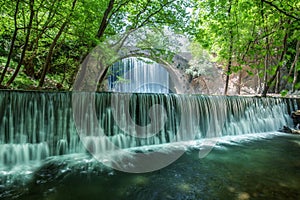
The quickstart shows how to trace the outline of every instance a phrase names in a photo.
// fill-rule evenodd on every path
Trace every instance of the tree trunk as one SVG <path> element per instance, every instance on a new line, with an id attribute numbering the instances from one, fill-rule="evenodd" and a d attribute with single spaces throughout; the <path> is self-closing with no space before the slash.
<path id="1" fill-rule="evenodd" d="M 19 61 L 15 71 L 13 75 L 9 80 L 6 85 L 8 87 L 14 80 L 18 74 L 23 62 L 27 48 L 30 36 L 32 25 L 33 20 L 34 16 L 34 0 L 30 0 L 30 17 L 29 21 L 28 28 L 24 45 L 21 55 L 21 57 Z"/>
<path id="2" fill-rule="evenodd" d="M 233 34 L 232 25 L 230 25 L 230 32 L 229 30 L 230 34 L 230 43 L 229 50 L 228 61 L 226 75 L 226 79 L 224 93 L 226 96 L 228 92 L 229 78 L 230 80 L 231 70 L 232 62 L 233 46 Z M 231 7 L 232 1 L 230 1 L 230 5 L 228 11 L 228 16 L 230 20 L 231 14 Z"/>
<path id="3" fill-rule="evenodd" d="M 231 32 L 231 37 L 230 37 L 231 42 L 229 50 L 229 55 L 227 69 L 226 74 L 226 78 L 225 87 L 224 94 L 227 95 L 228 93 L 228 89 L 231 72 L 232 60 L 233 43 L 233 39 L 232 30 Z"/>
<path id="4" fill-rule="evenodd" d="M 296 46 L 296 53 L 295 58 L 292 64 L 292 67 L 290 68 L 294 68 L 294 74 L 292 86 L 292 92 L 295 92 L 295 88 L 296 90 L 295 86 L 297 81 L 298 73 L 297 64 L 299 56 L 300 50 L 300 40 L 298 40 Z"/>
<path id="5" fill-rule="evenodd" d="M 16 7 L 14 15 L 14 31 L 10 47 L 10 49 L 7 60 L 5 67 L 1 75 L 0 80 L 0 85 L 1 85 L 3 81 L 8 68 L 9 67 L 12 56 L 13 50 L 14 50 L 14 46 L 16 39 L 18 30 L 17 23 L 17 15 L 18 13 L 20 0 L 17 0 Z"/>
<path id="6" fill-rule="evenodd" d="M 24 69 L 24 73 L 28 76 L 36 79 L 38 78 L 36 74 L 35 75 L 34 61 L 33 61 L 36 57 L 37 51 L 38 53 L 39 41 L 40 39 L 49 27 L 50 22 L 52 21 L 55 15 L 55 12 L 53 12 L 55 9 L 55 5 L 56 1 L 53 1 L 47 14 L 48 15 L 46 21 L 42 26 L 41 30 L 36 30 L 36 35 L 37 35 L 28 45 L 28 50 L 33 52 L 32 53 L 27 59 L 25 56 L 24 60 L 24 64 L 25 68 Z M 36 10 L 35 13 L 36 25 L 37 27 L 41 26 L 41 22 L 39 21 L 38 20 L 38 10 Z M 41 1 L 40 5 L 41 5 L 45 2 Z"/>
<path id="7" fill-rule="evenodd" d="M 267 46 L 266 49 L 267 50 L 264 60 L 264 72 L 263 81 L 262 90 L 264 90 L 267 84 L 268 77 L 267 68 L 268 70 L 269 60 L 269 45 L 268 38 L 267 36 L 266 41 Z"/>
<path id="8" fill-rule="evenodd" d="M 270 43 L 269 36 L 267 34 L 269 32 L 268 29 L 267 24 L 266 26 L 265 18 L 268 18 L 265 16 L 264 9 L 264 5 L 263 0 L 261 0 L 261 17 L 265 34 L 266 34 L 265 43 L 266 47 L 266 53 L 264 59 L 264 71 L 263 82 L 261 90 L 264 91 L 266 88 L 268 84 L 268 75 L 267 71 L 269 67 L 270 55 Z"/>
<path id="9" fill-rule="evenodd" d="M 257 83 L 256 88 L 256 92 L 257 94 L 261 93 L 262 83 L 261 82 L 261 78 L 259 74 L 259 70 L 257 69 L 256 69 Z"/>
<path id="10" fill-rule="evenodd" d="M 279 71 L 277 73 L 276 77 L 275 92 L 277 95 L 280 91 L 280 78 L 281 74 L 280 76 L 281 72 L 280 74 L 280 68 Z"/>
<path id="11" fill-rule="evenodd" d="M 100 26 L 98 30 L 97 37 L 100 38 L 102 37 L 106 28 L 108 24 L 109 19 L 109 15 L 113 8 L 114 4 L 114 1 L 116 0 L 110 0 L 107 8 L 104 13 L 104 15 L 101 22 Z"/>
<path id="12" fill-rule="evenodd" d="M 240 69 L 239 74 L 238 83 L 237 88 L 237 92 L 239 96 L 241 94 L 242 80 L 242 72 Z"/>
<path id="13" fill-rule="evenodd" d="M 268 81 L 264 88 L 263 93 L 262 91 L 262 96 L 265 97 L 266 97 L 267 94 L 269 89 L 270 89 L 270 87 L 277 76 L 280 70 L 282 64 L 281 64 L 284 59 L 285 53 L 286 55 L 287 47 L 288 31 L 287 29 L 283 40 L 283 49 L 279 60 L 278 63 L 275 73 Z"/>
<path id="14" fill-rule="evenodd" d="M 66 26 L 68 25 L 70 18 L 71 17 L 76 4 L 77 0 L 74 0 L 72 4 L 72 7 L 69 15 L 65 21 L 60 28 L 53 41 L 50 46 L 49 51 L 46 58 L 42 73 L 40 79 L 38 87 L 42 87 L 44 83 L 46 74 L 48 71 L 50 67 L 52 55 L 53 55 L 53 52 L 58 40 L 62 34 Z"/>

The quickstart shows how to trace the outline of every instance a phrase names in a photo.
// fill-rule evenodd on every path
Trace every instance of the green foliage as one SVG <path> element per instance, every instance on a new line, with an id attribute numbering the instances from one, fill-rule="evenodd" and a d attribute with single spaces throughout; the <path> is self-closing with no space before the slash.
<path id="1" fill-rule="evenodd" d="M 233 66 L 232 68 L 232 72 L 236 73 L 240 71 L 241 69 L 242 71 L 242 66 Z"/>
<path id="2" fill-rule="evenodd" d="M 253 0 L 255 1 L 241 0 L 217 0 L 211 1 L 205 0 L 203 1 L 195 1 L 193 21 L 192 25 L 195 27 L 195 40 L 201 44 L 204 48 L 218 56 L 218 61 L 226 63 L 231 56 L 233 66 L 228 73 L 235 73 L 246 68 L 250 65 L 252 69 L 258 70 L 259 79 L 264 79 L 260 81 L 265 86 L 270 85 L 275 87 L 274 81 L 278 71 L 277 69 L 286 73 L 290 71 L 297 51 L 295 45 L 299 37 L 300 6 L 297 0 L 286 1 L 282 0 L 275 1 Z M 282 78 L 280 85 L 289 89 L 290 85 L 285 83 Z M 288 73 L 292 77 L 295 75 L 292 69 L 292 73 Z M 270 80 L 266 79 L 265 74 L 267 73 Z M 230 46 L 232 46 L 232 51 L 228 51 Z M 284 40 L 287 35 L 286 43 Z"/>
<path id="3" fill-rule="evenodd" d="M 192 40 L 189 51 L 194 55 L 189 68 L 186 72 L 194 77 L 209 73 L 212 65 L 210 53 L 214 55 L 214 59 L 225 67 L 231 58 L 232 67 L 227 74 L 237 73 L 244 70 L 251 76 L 257 76 L 263 86 L 282 85 L 277 91 L 292 88 L 292 83 L 297 88 L 298 81 L 299 61 L 294 62 L 298 51 L 296 45 L 300 37 L 299 25 L 300 7 L 298 0 L 285 1 L 281 0 L 215 0 L 211 1 L 207 0 L 162 0 L 76 0 L 61 0 L 35 0 L 33 5 L 34 17 L 31 28 L 29 27 L 30 13 L 30 1 L 14 1 L 0 0 L 0 57 L 1 73 L 3 73 L 10 50 L 12 50 L 11 61 L 2 86 L 9 80 L 18 63 L 22 64 L 21 70 L 10 88 L 23 88 L 30 85 L 35 86 L 41 77 L 49 51 L 57 35 L 58 37 L 53 50 L 47 75 L 48 82 L 46 86 L 59 84 L 66 88 L 71 87 L 80 64 L 91 50 L 97 46 L 103 51 L 102 60 L 104 66 L 109 66 L 123 57 L 128 57 L 132 55 L 150 57 L 154 59 L 171 62 L 175 54 L 179 52 L 185 44 L 181 39 L 182 34 Z M 30 28 L 29 42 L 22 63 L 20 60 L 27 34 Z M 281 74 L 280 84 L 274 84 L 271 78 L 277 74 L 279 70 Z M 12 48 L 13 34 L 17 27 L 17 33 L 15 42 Z M 58 34 L 64 24 L 66 25 L 61 34 Z M 72 9 L 74 1 L 77 5 Z"/>
<path id="4" fill-rule="evenodd" d="M 247 69 L 247 73 L 249 76 L 253 76 L 254 74 L 252 71 L 248 70 Z"/>
<path id="5" fill-rule="evenodd" d="M 211 70 L 213 66 L 212 59 L 210 55 L 207 52 L 201 45 L 201 44 L 197 42 L 194 42 L 190 45 L 189 49 L 192 54 L 192 58 L 189 64 L 190 66 L 185 72 L 188 74 L 192 75 L 192 77 L 197 77 L 203 75 L 211 75 Z"/>
<path id="6" fill-rule="evenodd" d="M 61 27 L 66 23 L 66 28 L 64 28 L 55 45 L 53 54 L 51 58 L 50 68 L 47 72 L 48 79 L 53 79 L 57 82 L 62 83 L 65 88 L 69 88 L 73 84 L 74 76 L 77 72 L 79 65 L 90 51 L 98 45 L 105 49 L 106 57 L 111 58 L 104 63 L 109 64 L 118 59 L 115 55 L 126 45 L 134 45 L 141 50 L 145 49 L 149 49 L 153 57 L 158 57 L 163 55 L 165 60 L 171 60 L 174 54 L 177 50 L 176 41 L 171 41 L 165 34 L 165 28 L 168 27 L 172 33 L 182 33 L 187 32 L 190 17 L 186 8 L 191 6 L 190 1 L 180 0 L 167 0 L 163 1 L 157 0 L 152 1 L 144 0 L 115 0 L 111 10 L 109 7 L 111 0 L 64 0 L 66 1 L 54 0 L 47 1 L 39 0 L 35 0 L 33 5 L 34 17 L 32 27 L 28 27 L 30 12 L 30 8 L 29 1 L 20 1 L 17 8 L 17 1 L 12 1 L 0 0 L 0 56 L 7 57 L 11 47 L 12 36 L 15 29 L 14 24 L 14 15 L 16 14 L 17 37 L 13 48 L 12 61 L 8 68 L 14 68 L 13 63 L 19 62 L 28 29 L 31 28 L 28 46 L 26 50 L 22 68 L 20 73 L 11 86 L 13 88 L 24 87 L 21 85 L 35 84 L 40 77 L 50 48 Z M 100 24 L 106 24 L 103 30 L 104 34 L 98 37 L 97 34 L 100 29 Z M 11 74 L 7 72 L 3 84 L 7 82 Z M 72 7 L 74 2 L 76 3 L 73 11 Z M 138 36 L 144 33 L 147 33 L 143 36 Z M 130 44 L 132 40 L 136 43 Z"/>
<path id="7" fill-rule="evenodd" d="M 123 76 L 117 76 L 117 83 L 128 83 L 131 81 L 127 79 L 122 77 Z"/>
<path id="8" fill-rule="evenodd" d="M 300 89 L 300 84 L 299 81 L 296 85 L 295 83 L 295 88 L 298 89 Z"/>
<path id="9" fill-rule="evenodd" d="M 283 90 L 280 92 L 281 96 L 285 97 L 288 93 L 288 90 Z"/>

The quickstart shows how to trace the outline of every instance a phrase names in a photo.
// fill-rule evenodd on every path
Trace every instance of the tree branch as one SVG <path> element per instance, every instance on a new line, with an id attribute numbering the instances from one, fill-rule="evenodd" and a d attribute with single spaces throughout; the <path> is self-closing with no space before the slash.
<path id="1" fill-rule="evenodd" d="M 278 7 L 277 5 L 273 4 L 274 3 L 266 0 L 261 0 L 265 3 L 268 4 L 273 7 L 280 12 L 287 16 L 297 20 L 300 20 L 300 18 L 291 14 L 284 10 Z"/>
<path id="2" fill-rule="evenodd" d="M 140 25 L 136 27 L 137 29 L 142 27 L 146 25 L 149 21 L 151 18 L 152 17 L 159 13 L 160 11 L 168 5 L 176 1 L 177 0 L 172 0 L 167 2 L 163 4 L 162 3 L 159 9 L 150 14 L 149 15 Z"/>
<path id="3" fill-rule="evenodd" d="M 103 35 L 106 28 L 108 24 L 108 21 L 110 17 L 109 16 L 110 12 L 112 11 L 114 6 L 114 1 L 116 0 L 110 0 L 108 5 L 106 9 L 102 18 L 102 20 L 100 26 L 98 30 L 98 32 L 96 36 L 99 38 L 101 38 Z"/>
<path id="4" fill-rule="evenodd" d="M 289 35 L 289 30 L 286 30 L 285 37 L 284 35 L 283 42 L 283 47 L 280 57 L 279 61 L 277 65 L 275 73 L 269 80 L 262 93 L 262 96 L 265 97 L 266 97 L 268 91 L 271 85 L 275 79 L 276 77 L 277 76 L 282 64 L 281 64 L 284 59 L 284 57 L 287 51 L 287 42 Z M 291 21 L 288 22 L 291 23 Z"/>
<path id="5" fill-rule="evenodd" d="M 147 8 L 150 3 L 150 0 L 147 0 L 147 2 L 143 9 L 137 14 L 135 20 L 136 18 L 136 23 L 138 23 L 140 15 L 144 13 L 145 12 Z"/>
<path id="6" fill-rule="evenodd" d="M 124 6 L 130 2 L 132 0 L 128 0 L 126 1 L 125 1 L 119 5 L 116 9 L 112 11 L 110 17 L 109 15 L 108 22 L 109 22 L 112 16 L 120 10 L 120 8 Z"/>
<path id="7" fill-rule="evenodd" d="M 44 65 L 42 74 L 40 79 L 39 84 L 38 86 L 41 87 L 43 86 L 46 74 L 50 66 L 51 60 L 53 53 L 53 51 L 56 45 L 58 40 L 62 34 L 64 30 L 68 24 L 75 8 L 75 6 L 77 2 L 77 0 L 73 0 L 72 5 L 72 6 L 71 10 L 64 23 L 63 23 L 55 37 L 50 46 L 49 51 L 47 55 L 46 60 Z"/>
<path id="8" fill-rule="evenodd" d="M 6 73 L 10 64 L 10 63 L 12 56 L 14 48 L 15 43 L 17 36 L 18 29 L 17 22 L 17 16 L 19 9 L 20 0 L 17 0 L 14 14 L 14 31 L 10 46 L 10 50 L 8 56 L 7 61 L 0 78 L 0 85 L 1 85 L 4 79 Z"/>
<path id="9" fill-rule="evenodd" d="M 21 55 L 21 57 L 15 70 L 15 71 L 12 76 L 8 81 L 6 84 L 7 87 L 14 81 L 18 74 L 20 70 L 23 63 L 23 61 L 25 57 L 25 55 L 29 41 L 29 38 L 31 33 L 31 29 L 34 17 L 34 0 L 30 0 L 30 18 L 28 28 L 24 45 Z"/>

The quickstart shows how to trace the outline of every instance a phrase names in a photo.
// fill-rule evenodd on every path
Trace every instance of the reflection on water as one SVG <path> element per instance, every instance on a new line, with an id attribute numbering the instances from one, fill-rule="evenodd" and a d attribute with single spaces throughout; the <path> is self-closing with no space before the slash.
<path id="1" fill-rule="evenodd" d="M 199 151 L 200 146 L 196 144 L 190 145 L 186 153 L 174 163 L 158 171 L 142 174 L 129 174 L 110 169 L 95 161 L 90 155 L 79 154 L 51 157 L 43 161 L 40 168 L 31 165 L 27 170 L 15 170 L 14 174 L 5 174 L 5 170 L 0 171 L 0 199 L 43 199 L 47 200 L 88 199 L 139 199 L 152 200 L 161 199 L 191 200 L 198 199 L 237 199 L 241 200 L 254 199 L 300 199 L 300 136 L 277 133 L 265 133 L 260 137 L 244 136 L 240 137 L 236 136 L 221 139 L 216 147 L 204 159 L 199 159 Z"/>

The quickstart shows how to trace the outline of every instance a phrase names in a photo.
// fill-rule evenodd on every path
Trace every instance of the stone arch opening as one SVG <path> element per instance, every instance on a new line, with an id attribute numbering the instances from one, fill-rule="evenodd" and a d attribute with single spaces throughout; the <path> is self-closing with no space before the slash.
<path id="1" fill-rule="evenodd" d="M 181 68 L 176 67 L 177 65 L 181 66 L 176 61 L 172 61 L 173 63 L 167 61 L 158 57 L 157 58 L 153 58 L 146 55 L 140 55 L 136 56 L 130 56 L 122 58 L 111 66 L 107 77 L 108 91 L 117 92 L 126 92 L 149 93 L 193 93 L 190 88 L 187 76 Z"/>

